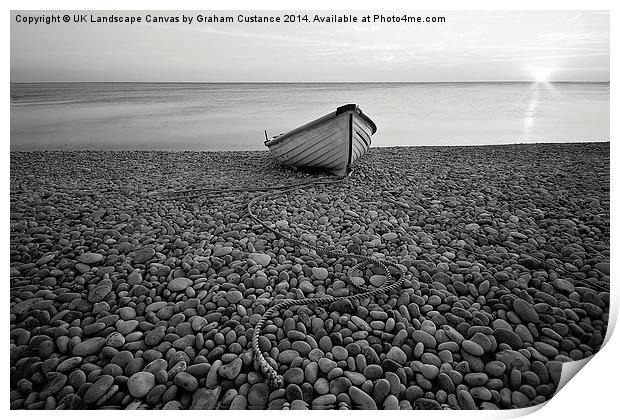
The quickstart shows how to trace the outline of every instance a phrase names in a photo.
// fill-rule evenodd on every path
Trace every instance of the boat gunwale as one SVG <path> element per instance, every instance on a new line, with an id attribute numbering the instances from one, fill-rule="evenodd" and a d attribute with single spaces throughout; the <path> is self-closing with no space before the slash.
<path id="1" fill-rule="evenodd" d="M 352 114 L 359 116 L 369 123 L 372 130 L 372 134 L 376 133 L 377 129 L 376 124 L 354 104 L 349 104 L 338 108 L 337 110 L 296 128 L 277 137 L 266 141 L 264 143 L 268 148 L 284 140 L 289 137 L 302 131 L 310 129 L 317 125 L 344 114 L 349 111 L 352 111 Z"/>

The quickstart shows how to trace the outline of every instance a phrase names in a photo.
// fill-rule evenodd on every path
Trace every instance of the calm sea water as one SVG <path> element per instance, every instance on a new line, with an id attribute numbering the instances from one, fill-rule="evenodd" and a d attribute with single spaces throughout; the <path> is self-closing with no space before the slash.
<path id="1" fill-rule="evenodd" d="M 216 84 L 150 83 L 28 83 L 11 85 L 11 150 L 72 149 L 257 150 L 263 150 L 264 129 L 272 136 L 289 130 L 325 114 L 346 103 L 356 103 L 377 123 L 378 131 L 373 138 L 373 146 L 493 144 L 531 142 L 609 141 L 609 83 L 565 83 L 543 84 L 515 83 L 375 83 L 353 84 Z"/>

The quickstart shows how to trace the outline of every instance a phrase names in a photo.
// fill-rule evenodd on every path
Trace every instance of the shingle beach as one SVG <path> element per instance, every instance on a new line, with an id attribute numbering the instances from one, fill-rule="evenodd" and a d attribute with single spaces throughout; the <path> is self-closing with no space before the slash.
<path id="1" fill-rule="evenodd" d="M 248 217 L 246 203 L 261 192 L 224 190 L 296 183 L 319 176 L 278 166 L 266 152 L 11 152 L 10 311 L 10 400 L 12 409 L 141 408 L 170 409 L 360 409 L 504 409 L 537 405 L 552 397 L 558 384 L 562 363 L 591 356 L 602 346 L 607 327 L 609 310 L 609 143 L 509 145 L 500 146 L 371 148 L 347 181 L 326 186 L 306 187 L 257 202 L 255 213 L 281 231 L 314 245 L 331 246 L 356 254 L 391 257 L 408 269 L 401 289 L 370 299 L 345 299 L 327 306 L 293 306 L 269 320 L 258 341 L 265 357 L 284 379 L 284 387 L 271 390 L 254 360 L 250 341 L 257 321 L 275 299 L 355 295 L 355 285 L 380 286 L 387 280 L 379 267 L 371 266 L 349 277 L 350 259 L 327 259 L 275 236 Z M 170 199 L 166 191 L 205 187 L 223 191 L 188 199 Z"/>

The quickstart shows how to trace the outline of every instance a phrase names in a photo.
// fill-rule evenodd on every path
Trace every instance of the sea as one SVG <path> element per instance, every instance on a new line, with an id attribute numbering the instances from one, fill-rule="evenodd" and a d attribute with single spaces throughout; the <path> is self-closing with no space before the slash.
<path id="1" fill-rule="evenodd" d="M 376 123 L 378 130 L 372 139 L 372 147 L 431 145 L 473 145 L 548 142 L 610 141 L 610 83 L 208 83 L 115 83 L 10 83 L 10 145 L 12 151 L 46 150 L 188 150 L 196 151 L 264 150 L 265 131 L 270 138 L 324 115 L 347 103 L 355 103 Z"/>

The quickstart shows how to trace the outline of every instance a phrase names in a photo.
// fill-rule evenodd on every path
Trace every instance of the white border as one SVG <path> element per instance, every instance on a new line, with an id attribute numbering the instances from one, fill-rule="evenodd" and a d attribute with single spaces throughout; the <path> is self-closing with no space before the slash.
<path id="1" fill-rule="evenodd" d="M 616 28 L 618 7 L 611 1 L 594 0 L 586 1 L 567 0 L 563 1 L 536 0 L 506 1 L 489 0 L 463 1 L 455 0 L 410 2 L 387 0 L 376 2 L 365 0 L 345 0 L 337 2 L 325 0 L 295 2 L 279 0 L 267 0 L 259 2 L 244 0 L 230 0 L 215 3 L 202 1 L 182 0 L 166 2 L 160 0 L 144 1 L 113 0 L 84 2 L 75 0 L 55 1 L 9 1 L 4 2 L 6 9 L 3 19 L 3 57 L 10 57 L 10 31 L 8 11 L 12 9 L 50 9 L 69 10 L 73 9 L 134 10 L 224 10 L 232 9 L 251 10 L 289 10 L 293 9 L 332 10 L 565 10 L 611 10 L 611 39 L 618 39 Z M 617 382 L 620 378 L 620 348 L 617 337 L 612 336 L 603 349 L 545 406 L 531 414 L 529 418 L 536 419 L 560 418 L 565 419 L 596 419 L 616 416 L 618 395 Z M 113 413 L 109 411 L 71 412 L 9 412 L 9 377 L 5 374 L 0 395 L 2 406 L 9 416 L 44 418 L 91 416 L 95 418 L 104 418 L 110 415 L 132 416 L 131 418 L 186 416 L 201 418 L 205 416 L 226 417 L 233 419 L 251 416 L 255 418 L 283 418 L 289 414 L 285 412 L 204 412 L 183 413 L 147 412 Z M 5 99 L 2 126 L 5 165 L 2 165 L 3 188 L 1 212 L 2 230 L 5 238 L 9 238 L 9 135 L 10 113 L 9 101 Z M 391 412 L 389 416 L 408 418 L 423 416 L 424 420 L 440 418 L 478 419 L 483 418 L 514 417 L 524 414 L 513 411 L 498 412 L 453 412 Z M 0 256 L 4 270 L 3 282 L 5 305 L 5 312 L 2 336 L 7 340 L 9 333 L 8 282 L 9 244 L 6 239 L 1 242 Z M 617 74 L 617 51 L 611 51 L 611 116 L 617 115 L 617 90 L 614 85 Z M 355 413 L 335 412 L 296 414 L 302 416 L 353 416 L 368 419 L 375 417 L 379 413 L 355 411 Z M 616 168 L 612 165 L 611 176 L 612 226 L 615 226 L 617 190 L 613 182 L 618 179 Z M 612 309 L 610 319 L 617 320 L 618 289 L 612 286 Z M 618 245 L 617 236 L 612 234 L 612 277 L 614 277 Z M 4 73 L 4 97 L 9 98 L 9 66 L 5 64 L 2 69 Z M 8 344 L 2 345 L 4 371 L 8 373 Z M 612 140 L 617 132 L 617 119 L 612 117 L 610 133 Z M 615 162 L 618 148 L 611 140 L 611 161 Z M 612 42 L 612 50 L 617 43 Z"/>

